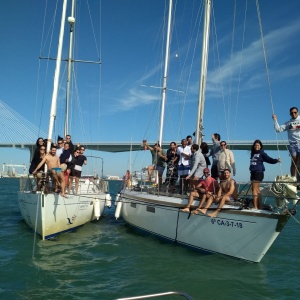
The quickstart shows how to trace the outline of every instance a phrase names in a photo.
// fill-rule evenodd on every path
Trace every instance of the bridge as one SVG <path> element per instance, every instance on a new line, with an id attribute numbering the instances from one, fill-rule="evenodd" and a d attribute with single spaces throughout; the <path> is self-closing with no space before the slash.
<path id="1" fill-rule="evenodd" d="M 29 149 L 31 153 L 36 147 L 35 142 L 39 136 L 45 137 L 48 135 L 12 109 L 2 101 L 0 99 L 0 147 L 8 147 L 24 149 Z M 88 142 L 81 144 L 87 148 L 85 149 L 109 152 L 123 152 L 143 150 L 142 142 L 107 142 Z M 264 146 L 264 150 L 277 150 L 277 146 L 281 150 L 287 150 L 288 142 L 287 140 L 283 141 L 269 140 L 261 140 Z M 233 150 L 250 150 L 254 140 L 232 141 L 227 141 L 228 147 Z M 171 141 L 167 141 L 162 144 L 164 149 L 168 149 Z M 148 141 L 148 145 L 154 145 L 156 141 Z M 211 140 L 207 141 L 205 140 L 208 144 L 208 146 L 212 146 Z M 77 140 L 72 142 L 76 144 Z"/>

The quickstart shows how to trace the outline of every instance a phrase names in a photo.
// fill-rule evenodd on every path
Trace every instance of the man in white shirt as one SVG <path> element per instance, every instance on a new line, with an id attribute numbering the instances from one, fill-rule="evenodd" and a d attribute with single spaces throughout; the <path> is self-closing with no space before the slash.
<path id="1" fill-rule="evenodd" d="M 190 169 L 190 164 L 191 150 L 190 146 L 187 146 L 187 142 L 186 139 L 182 139 L 181 144 L 181 146 L 178 146 L 177 150 L 177 154 L 181 157 L 179 157 L 178 168 L 178 175 L 180 178 L 180 193 L 181 195 L 184 189 L 185 194 L 186 192 L 187 194 L 188 185 L 188 181 L 184 179 L 188 176 Z"/>

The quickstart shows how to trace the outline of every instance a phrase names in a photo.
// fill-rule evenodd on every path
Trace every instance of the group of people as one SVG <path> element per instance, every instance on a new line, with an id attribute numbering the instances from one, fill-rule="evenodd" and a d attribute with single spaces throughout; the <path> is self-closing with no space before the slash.
<path id="1" fill-rule="evenodd" d="M 233 152 L 227 148 L 227 143 L 223 141 L 217 132 L 212 135 L 212 149 L 209 150 L 206 143 L 194 144 L 191 136 L 181 140 L 181 145 L 177 146 L 175 142 L 171 142 L 170 147 L 166 153 L 157 142 L 152 148 L 144 140 L 144 148 L 150 150 L 152 155 L 152 163 L 148 168 L 149 177 L 153 170 L 157 170 L 159 179 L 158 184 L 159 191 L 162 184 L 162 176 L 167 163 L 166 182 L 173 192 L 175 192 L 175 184 L 179 176 L 180 184 L 180 189 L 179 193 L 187 193 L 189 186 L 191 190 L 188 203 L 181 211 L 196 214 L 200 213 L 206 214 L 213 201 L 218 204 L 217 209 L 208 215 L 215 218 L 225 203 L 233 199 L 237 199 L 235 179 L 231 178 L 231 172 L 235 177 L 236 173 L 235 162 Z M 265 170 L 264 163 L 274 164 L 282 162 L 280 158 L 271 158 L 264 152 L 262 142 L 256 139 L 251 147 L 250 162 L 250 178 L 252 187 L 253 203 L 253 209 L 262 209 L 262 198 L 260 192 L 260 184 L 263 180 Z M 276 114 L 271 115 L 274 121 L 275 130 L 279 132 L 288 131 L 289 150 L 291 157 L 291 164 L 290 171 L 292 176 L 296 177 L 297 164 L 300 153 L 300 119 L 297 106 L 290 108 L 291 119 L 282 125 L 278 124 Z M 191 211 L 190 209 L 195 197 L 199 199 L 199 204 L 197 208 Z M 210 164 L 209 157 L 212 157 L 211 171 L 207 168 Z"/>
<path id="2" fill-rule="evenodd" d="M 73 183 L 74 178 L 75 180 L 75 194 L 78 194 L 79 180 L 81 176 L 82 166 L 87 164 L 87 157 L 84 155 L 85 147 L 78 144 L 76 148 L 72 143 L 70 135 L 66 135 L 65 139 L 60 137 L 58 138 L 57 143 L 53 143 L 50 139 L 49 141 L 39 137 L 36 142 L 36 146 L 28 173 L 35 175 L 37 179 L 37 190 L 40 190 L 42 186 L 42 179 L 45 169 L 45 163 L 52 177 L 53 189 L 54 192 L 60 192 L 61 196 L 66 197 L 66 193 L 70 193 Z M 48 142 L 51 145 L 48 153 L 46 151 Z"/>
<path id="3" fill-rule="evenodd" d="M 232 151 L 226 148 L 227 145 L 225 141 L 220 142 L 220 135 L 215 132 L 212 136 L 213 146 L 211 150 L 209 150 L 207 143 L 203 142 L 200 145 L 193 143 L 192 136 L 187 136 L 186 139 L 182 139 L 180 146 L 173 142 L 170 143 L 170 148 L 165 152 L 157 142 L 153 147 L 148 145 L 146 141 L 144 141 L 144 148 L 150 150 L 152 155 L 152 164 L 148 168 L 148 174 L 150 178 L 153 169 L 158 172 L 158 189 L 161 190 L 162 180 L 162 176 L 167 164 L 166 178 L 165 182 L 168 190 L 175 192 L 176 188 L 175 186 L 178 176 L 180 181 L 179 190 L 180 194 L 188 192 L 189 187 L 195 188 L 198 182 L 204 175 L 204 169 L 211 165 L 209 158 L 211 155 L 212 159 L 212 177 L 216 179 L 221 178 L 224 171 L 226 169 L 232 170 L 234 175 L 236 174 L 234 157 Z"/>

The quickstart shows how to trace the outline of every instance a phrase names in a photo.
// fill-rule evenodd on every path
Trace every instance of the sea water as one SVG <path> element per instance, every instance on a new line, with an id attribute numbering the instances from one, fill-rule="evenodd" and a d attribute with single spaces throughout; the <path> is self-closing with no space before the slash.
<path id="1" fill-rule="evenodd" d="M 163 242 L 154 237 L 144 236 L 133 231 L 120 219 L 116 221 L 114 217 L 114 207 L 105 210 L 99 221 L 87 224 L 72 233 L 66 233 L 50 241 L 42 241 L 37 235 L 36 240 L 32 232 L 23 221 L 18 208 L 17 197 L 19 186 L 19 179 L 0 178 L 0 299 L 101 299 L 105 300 L 170 291 L 184 291 L 195 299 L 300 299 L 300 225 L 292 218 L 266 255 L 260 263 L 251 263 L 216 254 L 200 254 L 180 246 Z M 120 181 L 110 181 L 110 190 L 113 200 L 120 187 Z M 159 299 L 185 299 L 178 296 L 167 296 Z"/>

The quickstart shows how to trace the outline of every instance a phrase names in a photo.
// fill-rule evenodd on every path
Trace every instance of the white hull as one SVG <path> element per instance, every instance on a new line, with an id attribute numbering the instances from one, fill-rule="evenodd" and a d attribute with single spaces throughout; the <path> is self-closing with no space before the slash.
<path id="1" fill-rule="evenodd" d="M 187 199 L 156 195 L 128 190 L 124 190 L 121 196 L 122 206 L 122 216 L 128 224 L 138 229 L 155 235 L 168 240 L 199 250 L 223 254 L 248 261 L 259 262 L 266 253 L 288 220 L 290 216 L 289 214 L 276 214 L 269 211 L 261 211 L 241 210 L 231 206 L 226 206 L 229 209 L 221 211 L 215 219 L 203 214 L 193 215 L 179 211 L 187 203 Z M 198 205 L 199 201 L 195 201 L 194 205 Z"/>
<path id="2" fill-rule="evenodd" d="M 34 193 L 26 189 L 21 189 L 18 195 L 18 201 L 21 214 L 28 226 L 41 236 L 43 240 L 52 238 L 61 233 L 73 230 L 78 227 L 83 225 L 86 223 L 97 219 L 97 217 L 101 216 L 105 208 L 105 204 L 107 195 L 103 190 L 96 191 L 97 186 L 90 182 L 82 182 L 81 187 L 83 188 L 88 186 L 90 189 L 84 189 L 84 191 L 78 195 L 67 195 L 68 198 L 63 197 L 59 194 L 53 193 L 45 194 L 40 192 Z M 97 204 L 97 209 L 101 208 L 95 215 L 95 205 L 94 203 L 97 198 L 100 205 Z"/>

